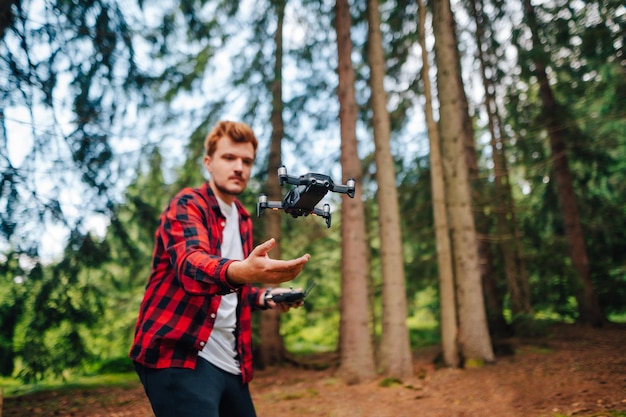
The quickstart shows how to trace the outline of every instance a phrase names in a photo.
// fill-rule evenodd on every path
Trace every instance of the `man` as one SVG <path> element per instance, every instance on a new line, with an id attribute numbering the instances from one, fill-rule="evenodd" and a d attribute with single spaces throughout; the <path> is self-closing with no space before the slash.
<path id="1" fill-rule="evenodd" d="M 185 188 L 174 197 L 162 214 L 156 233 L 151 273 L 141 305 L 130 355 L 157 417 L 251 417 L 256 415 L 248 387 L 252 374 L 251 330 L 251 310 L 273 308 L 287 311 L 290 305 L 276 304 L 268 296 L 288 290 L 253 287 L 251 283 L 275 285 L 296 278 L 311 256 L 307 254 L 293 260 L 272 260 L 267 253 L 276 245 L 273 238 L 253 249 L 251 216 L 236 198 L 245 188 L 249 180 L 258 142 L 249 126 L 242 123 L 223 121 L 217 124 L 206 138 L 203 164 L 210 176 L 209 181 L 199 188 Z"/>

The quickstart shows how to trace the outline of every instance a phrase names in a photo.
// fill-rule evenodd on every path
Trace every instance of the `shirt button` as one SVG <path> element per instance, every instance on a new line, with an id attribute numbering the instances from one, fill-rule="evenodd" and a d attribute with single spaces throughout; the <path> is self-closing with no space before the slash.
<path id="1" fill-rule="evenodd" d="M 213 313 L 209 316 L 211 316 L 211 318 L 215 318 L 217 316 Z"/>
<path id="2" fill-rule="evenodd" d="M 200 342 L 200 346 L 203 347 L 205 346 L 205 342 Z"/>
<path id="3" fill-rule="evenodd" d="M 224 227 L 226 226 L 226 222 L 221 222 L 221 226 Z"/>

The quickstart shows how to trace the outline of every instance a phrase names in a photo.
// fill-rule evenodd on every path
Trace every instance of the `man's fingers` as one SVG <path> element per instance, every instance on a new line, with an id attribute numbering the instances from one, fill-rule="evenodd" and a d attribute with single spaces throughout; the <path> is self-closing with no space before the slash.
<path id="1" fill-rule="evenodd" d="M 272 238 L 255 247 L 249 257 L 244 261 L 249 270 L 257 270 L 256 279 L 262 278 L 258 282 L 262 282 L 270 284 L 277 284 L 292 280 L 302 271 L 305 265 L 310 260 L 310 255 L 306 254 L 294 259 L 286 260 L 272 259 L 266 254 L 276 246 L 276 239 Z M 248 278 L 246 282 L 251 282 Z"/>
<path id="2" fill-rule="evenodd" d="M 270 238 L 270 239 L 257 246 L 253 251 L 253 252 L 257 252 L 257 255 L 262 256 L 266 256 L 268 252 L 272 250 L 275 246 L 276 243 L 274 238 Z"/>
<path id="3" fill-rule="evenodd" d="M 275 261 L 275 262 L 272 268 L 274 273 L 276 273 L 281 281 L 282 282 L 288 281 L 294 279 L 304 268 L 311 256 L 307 254 L 299 258 L 291 260 L 283 261 Z"/>
<path id="4" fill-rule="evenodd" d="M 287 260 L 275 260 L 273 263 L 273 267 L 278 271 L 287 271 L 299 268 L 302 269 L 311 257 L 307 254 L 295 259 Z"/>

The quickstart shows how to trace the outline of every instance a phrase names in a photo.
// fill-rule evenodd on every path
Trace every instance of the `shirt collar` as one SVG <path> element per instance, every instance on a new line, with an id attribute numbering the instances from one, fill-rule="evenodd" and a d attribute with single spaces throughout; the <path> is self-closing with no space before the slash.
<path id="1" fill-rule="evenodd" d="M 208 197 L 208 204 L 213 211 L 218 213 L 223 216 L 225 216 L 220 209 L 218 199 L 211 188 L 207 180 L 204 185 L 204 189 Z M 234 201 L 236 207 L 239 213 L 240 219 L 248 218 L 250 217 L 249 213 L 236 197 Z"/>

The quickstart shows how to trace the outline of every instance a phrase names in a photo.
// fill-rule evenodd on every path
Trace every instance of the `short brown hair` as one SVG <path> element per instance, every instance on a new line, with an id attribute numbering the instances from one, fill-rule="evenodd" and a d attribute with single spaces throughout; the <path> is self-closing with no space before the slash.
<path id="1" fill-rule="evenodd" d="M 246 124 L 241 122 L 225 121 L 219 121 L 206 137 L 204 144 L 206 155 L 211 156 L 213 155 L 216 149 L 217 143 L 222 137 L 227 136 L 236 142 L 251 143 L 253 146 L 255 154 L 258 146 L 258 141 L 250 127 Z"/>

